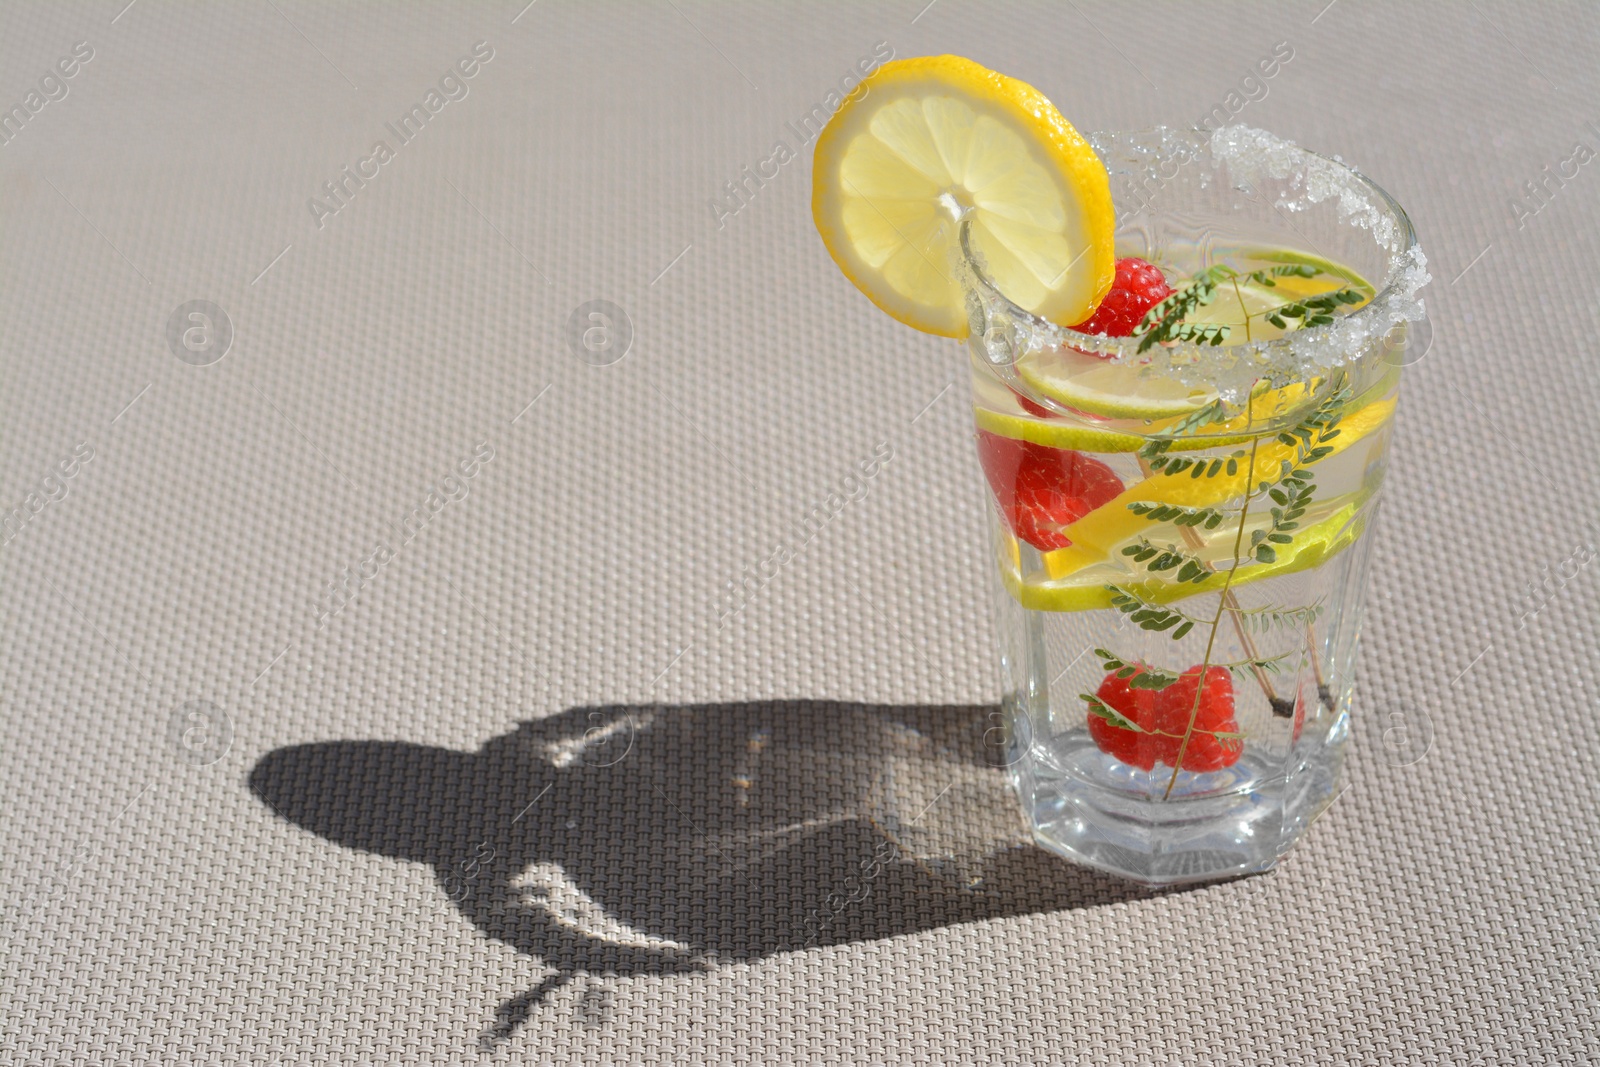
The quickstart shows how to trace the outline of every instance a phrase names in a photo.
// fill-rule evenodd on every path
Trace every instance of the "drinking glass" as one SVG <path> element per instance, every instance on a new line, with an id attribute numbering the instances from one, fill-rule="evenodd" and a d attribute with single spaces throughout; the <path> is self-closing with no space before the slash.
<path id="1" fill-rule="evenodd" d="M 1281 332 L 1253 319 L 1244 297 L 1227 342 L 1213 346 L 1208 336 L 1141 347 L 1139 338 L 1091 336 L 1037 318 L 995 289 L 966 222 L 960 223 L 978 453 L 989 489 L 1005 736 L 1002 755 L 1037 842 L 1072 859 L 1152 886 L 1206 880 L 1271 868 L 1333 799 L 1349 730 L 1363 602 L 1400 375 L 1428 334 L 1419 289 L 1428 279 L 1424 258 L 1403 209 L 1369 179 L 1343 164 L 1250 129 L 1231 127 L 1212 132 L 1161 130 L 1092 137 L 1113 179 L 1117 254 L 1156 262 L 1175 287 L 1220 263 L 1243 273 L 1295 265 L 1361 296 L 1319 325 L 1305 314 Z M 1225 321 L 1234 294 L 1224 273 L 1208 321 Z M 1125 396 L 1093 391 L 1117 363 Z M 1239 327 L 1252 323 L 1266 339 L 1244 338 Z"/>

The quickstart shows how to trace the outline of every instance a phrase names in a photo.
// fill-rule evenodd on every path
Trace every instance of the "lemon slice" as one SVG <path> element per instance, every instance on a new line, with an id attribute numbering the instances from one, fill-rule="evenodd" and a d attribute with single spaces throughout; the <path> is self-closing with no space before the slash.
<path id="1" fill-rule="evenodd" d="M 1281 553 L 1272 564 L 1252 563 L 1240 568 L 1229 584 L 1226 572 L 1213 573 L 1198 583 L 1133 583 L 1131 588 L 1151 603 L 1167 603 L 1225 587 L 1236 588 L 1247 583 L 1316 567 L 1358 540 L 1366 523 L 1367 513 L 1355 502 L 1345 505 L 1328 518 L 1301 532 L 1290 550 Z M 1045 584 L 1025 583 L 1020 579 L 1015 558 L 1001 562 L 1001 575 L 1006 588 L 1024 607 L 1034 610 L 1065 612 L 1110 608 L 1112 594 L 1102 579 L 1075 584 Z"/>
<path id="2" fill-rule="evenodd" d="M 1027 310 L 1060 323 L 1077 323 L 1090 315 L 1112 285 L 1114 213 L 1106 170 L 1094 151 L 1045 97 L 1029 86 L 960 57 L 947 55 L 893 61 L 879 68 L 837 112 L 818 137 L 813 168 L 813 218 L 827 249 L 844 274 L 882 310 L 918 330 L 951 337 L 966 336 L 968 319 L 957 269 L 958 220 L 969 219 L 972 244 L 1001 293 Z"/>
<path id="3" fill-rule="evenodd" d="M 1048 567 L 1052 576 L 1065 576 L 1106 558 L 1116 546 L 1136 534 L 1145 521 L 1128 509 L 1130 502 L 1163 503 L 1186 507 L 1203 507 L 1220 503 L 1243 492 L 1247 484 L 1275 479 L 1282 463 L 1295 455 L 1297 450 L 1274 440 L 1258 447 L 1253 470 L 1240 469 L 1236 475 L 1220 474 L 1216 477 L 1196 479 L 1187 474 L 1156 474 L 1130 487 L 1120 495 L 1083 516 L 1061 531 L 1073 544 L 1049 553 Z M 1396 403 L 1393 395 L 1372 401 L 1343 417 L 1339 425 L 1340 435 L 1327 442 L 1332 457 L 1386 427 Z"/>

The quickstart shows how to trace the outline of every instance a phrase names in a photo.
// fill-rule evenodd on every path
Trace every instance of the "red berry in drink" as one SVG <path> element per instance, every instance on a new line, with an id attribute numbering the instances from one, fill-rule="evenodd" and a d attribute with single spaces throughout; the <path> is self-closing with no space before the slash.
<path id="1" fill-rule="evenodd" d="M 1235 716 L 1235 702 L 1232 676 L 1226 668 L 1215 666 L 1207 668 L 1202 687 L 1200 666 L 1195 666 L 1184 672 L 1177 681 L 1158 693 L 1156 722 L 1158 731 L 1172 738 L 1172 750 L 1163 760 L 1170 765 L 1177 763 L 1179 747 L 1183 746 L 1182 769 L 1200 773 L 1218 770 L 1233 765 L 1242 756 L 1243 746 Z M 1186 732 L 1189 738 L 1186 747 L 1181 744 Z"/>
<path id="2" fill-rule="evenodd" d="M 1117 337 L 1132 335 L 1143 317 L 1153 306 L 1173 293 L 1160 269 L 1147 261 L 1134 257 L 1117 259 L 1115 266 L 1115 278 L 1111 289 L 1090 318 L 1072 328 L 1080 332 Z"/>
<path id="3" fill-rule="evenodd" d="M 1072 544 L 1062 531 L 1082 516 L 1119 495 L 1125 487 L 1108 465 L 1077 451 L 1053 448 L 979 430 L 977 444 L 979 458 L 1002 516 L 1016 536 L 1044 552 Z"/>
<path id="4" fill-rule="evenodd" d="M 1114 724 L 1093 708 L 1088 715 L 1088 730 L 1098 748 L 1124 764 L 1150 771 L 1162 756 L 1165 748 L 1164 739 L 1152 732 L 1156 723 L 1156 691 L 1132 688 L 1127 681 L 1113 672 L 1106 676 L 1096 693 L 1097 699 L 1138 729 L 1130 729 Z"/>
<path id="5" fill-rule="evenodd" d="M 1107 675 L 1095 696 L 1137 729 L 1116 725 L 1092 708 L 1088 715 L 1088 731 L 1100 750 L 1128 765 L 1149 771 L 1158 762 L 1175 767 L 1182 749 L 1182 769 L 1198 773 L 1220 770 L 1237 762 L 1244 750 L 1236 719 L 1232 677 L 1226 668 L 1214 666 L 1206 670 L 1204 686 L 1200 684 L 1201 668 L 1197 665 L 1184 672 L 1175 682 L 1161 690 L 1136 689 L 1114 672 Z"/>

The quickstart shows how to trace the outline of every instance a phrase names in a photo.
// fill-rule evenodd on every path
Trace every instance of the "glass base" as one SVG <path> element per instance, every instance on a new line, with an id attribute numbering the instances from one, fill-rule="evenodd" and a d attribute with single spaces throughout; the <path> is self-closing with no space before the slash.
<path id="1" fill-rule="evenodd" d="M 1114 763 L 1085 738 L 1081 751 L 1056 751 L 1066 765 L 1103 764 L 1093 781 L 1056 770 L 1041 760 L 1023 760 L 1012 765 L 1012 777 L 1037 843 L 1072 860 L 1153 887 L 1224 879 L 1269 870 L 1335 797 L 1341 745 L 1305 746 L 1305 758 L 1284 776 L 1281 763 L 1257 765 L 1248 754 L 1231 769 L 1211 774 L 1180 773 L 1169 799 L 1148 793 L 1149 774 Z M 1104 786 L 1120 770 L 1131 776 L 1127 791 Z"/>

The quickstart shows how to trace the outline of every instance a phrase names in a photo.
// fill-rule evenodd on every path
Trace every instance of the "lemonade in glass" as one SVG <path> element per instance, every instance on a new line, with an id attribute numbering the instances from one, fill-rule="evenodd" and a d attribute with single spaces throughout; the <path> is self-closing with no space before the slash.
<path id="1" fill-rule="evenodd" d="M 825 241 L 844 272 L 887 312 L 925 331 L 965 338 L 970 354 L 977 456 L 989 493 L 1005 730 L 1004 756 L 1036 841 L 1071 858 L 1151 885 L 1211 879 L 1270 868 L 1334 797 L 1351 708 L 1362 602 L 1405 345 L 1422 320 L 1426 265 L 1404 212 L 1376 185 L 1349 167 L 1247 127 L 1102 135 L 1086 142 L 1031 88 L 952 56 L 888 64 L 818 140 L 814 210 Z"/>

